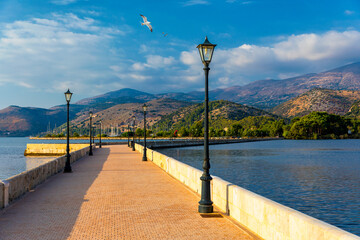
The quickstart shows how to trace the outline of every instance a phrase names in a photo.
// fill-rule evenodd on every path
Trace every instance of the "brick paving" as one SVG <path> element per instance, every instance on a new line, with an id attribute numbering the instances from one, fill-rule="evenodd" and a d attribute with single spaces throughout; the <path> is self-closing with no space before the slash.
<path id="1" fill-rule="evenodd" d="M 138 152 L 134 152 L 125 145 L 106 146 L 101 149 L 96 149 L 92 157 L 87 156 L 72 165 L 73 173 L 58 174 L 29 193 L 23 198 L 13 204 L 0 214 L 0 239 L 22 240 L 41 239 L 145 239 L 241 239 L 248 240 L 253 238 L 225 217 L 217 217 L 203 218 L 197 211 L 199 197 L 186 188 L 159 168 L 150 162 L 141 162 L 142 156 Z"/>

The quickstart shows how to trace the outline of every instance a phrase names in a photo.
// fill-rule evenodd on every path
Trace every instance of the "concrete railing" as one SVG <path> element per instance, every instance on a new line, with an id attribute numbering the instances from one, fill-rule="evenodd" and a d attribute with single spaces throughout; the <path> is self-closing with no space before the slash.
<path id="1" fill-rule="evenodd" d="M 61 156 L 37 167 L 23 172 L 0 182 L 0 209 L 5 207 L 12 202 L 27 192 L 31 190 L 36 186 L 43 182 L 51 176 L 64 170 L 66 160 L 66 156 Z M 71 163 L 85 156 L 89 151 L 89 147 L 86 147 L 71 153 Z"/>
<path id="2" fill-rule="evenodd" d="M 213 176 L 211 183 L 211 192 L 212 200 L 218 209 L 226 213 L 241 225 L 259 237 L 268 240 L 276 239 L 295 240 L 360 240 L 360 237 L 302 213 L 275 202 L 217 177 Z M 153 150 L 147 148 L 147 158 L 162 169 L 198 194 L 201 194 L 201 184 L 200 177 L 203 172 Z M 138 152 L 143 153 L 143 146 L 136 144 L 135 147 Z"/>

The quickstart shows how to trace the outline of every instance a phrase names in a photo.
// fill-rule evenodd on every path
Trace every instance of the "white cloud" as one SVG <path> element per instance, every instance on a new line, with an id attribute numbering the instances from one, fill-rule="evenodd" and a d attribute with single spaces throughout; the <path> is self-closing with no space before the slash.
<path id="1" fill-rule="evenodd" d="M 67 5 L 75 2 L 78 0 L 53 0 L 51 1 L 53 4 L 60 5 Z"/>
<path id="2" fill-rule="evenodd" d="M 183 64 L 188 65 L 193 65 L 197 63 L 199 63 L 200 57 L 198 51 L 194 51 L 196 50 L 189 52 L 183 51 L 180 56 L 180 59 Z"/>
<path id="3" fill-rule="evenodd" d="M 157 55 L 150 55 L 146 56 L 146 62 L 144 63 L 137 62 L 132 65 L 132 68 L 137 71 L 141 71 L 147 68 L 157 69 L 162 68 L 175 63 L 175 58 L 171 56 L 169 57 L 164 57 Z"/>
<path id="4" fill-rule="evenodd" d="M 245 5 L 247 5 L 253 3 L 253 1 L 241 1 L 240 4 Z M 227 3 L 233 3 L 238 2 L 238 0 L 226 0 Z"/>
<path id="5" fill-rule="evenodd" d="M 285 41 L 276 44 L 274 48 L 274 52 L 278 58 L 282 61 L 304 60 L 315 61 L 326 59 L 337 58 L 346 58 L 350 56 L 355 57 L 353 52 L 357 52 L 360 48 L 357 46 L 360 39 L 360 32 L 353 31 L 339 32 L 331 31 L 321 35 L 313 34 L 304 34 L 296 36 L 295 35 L 291 36 Z"/>
<path id="6" fill-rule="evenodd" d="M 132 66 L 133 70 L 137 71 L 141 71 L 145 69 L 145 68 L 144 64 L 140 63 L 134 63 Z"/>
<path id="7" fill-rule="evenodd" d="M 350 10 L 346 10 L 343 12 L 347 15 L 352 15 L 356 12 Z"/>
<path id="8" fill-rule="evenodd" d="M 202 5 L 206 5 L 210 4 L 209 1 L 205 0 L 190 0 L 185 2 L 182 4 L 185 6 Z"/>

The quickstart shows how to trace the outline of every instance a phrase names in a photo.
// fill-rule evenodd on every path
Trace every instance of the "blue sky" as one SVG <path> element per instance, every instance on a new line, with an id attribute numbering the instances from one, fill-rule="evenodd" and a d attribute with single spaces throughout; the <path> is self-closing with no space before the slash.
<path id="1" fill-rule="evenodd" d="M 139 0 L 128 1 L 56 0 L 0 0 L 0 93 L 2 97 L 0 104 L 1 109 L 11 105 L 42 107 L 49 107 L 65 103 L 63 92 L 69 88 L 74 93 L 72 102 L 88 97 L 127 87 L 152 93 L 173 92 L 186 92 L 203 89 L 204 81 L 202 66 L 196 47 L 207 35 L 210 41 L 217 45 L 210 68 L 210 89 L 221 88 L 237 85 L 243 85 L 256 80 L 267 79 L 282 79 L 311 72 L 320 72 L 360 60 L 360 1 L 356 0 L 329 1 L 303 0 L 256 0 L 252 1 L 232 0 L 155 0 L 151 1 Z M 140 25 L 141 18 L 139 14 L 147 16 L 154 29 L 152 33 L 144 26 Z M 169 35 L 164 37 L 163 32 Z"/>

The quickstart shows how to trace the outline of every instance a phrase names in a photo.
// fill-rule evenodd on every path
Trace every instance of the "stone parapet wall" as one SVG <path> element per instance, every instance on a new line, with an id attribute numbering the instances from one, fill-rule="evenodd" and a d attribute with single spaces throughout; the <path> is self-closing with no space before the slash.
<path id="1" fill-rule="evenodd" d="M 3 181 L 0 181 L 0 208 L 3 208 L 27 192 L 33 189 L 38 185 L 53 175 L 60 172 L 64 170 L 66 160 L 66 156 L 61 156 L 37 167 L 26 171 L 19 174 L 11 177 Z M 89 146 L 88 146 L 76 151 L 71 153 L 71 163 L 83 157 L 88 154 L 89 150 Z M 8 188 L 5 187 L 8 185 Z"/>
<path id="2" fill-rule="evenodd" d="M 263 239 L 300 240 L 360 240 L 359 237 L 343 230 L 290 208 L 275 202 L 217 177 L 213 176 L 211 183 L 211 192 L 212 200 L 218 209 L 227 214 L 242 226 L 246 228 L 253 233 Z M 147 148 L 147 158 L 162 169 L 198 194 L 201 194 L 201 182 L 200 177 L 203 172 L 153 150 Z M 136 144 L 135 147 L 138 152 L 143 153 L 143 146 Z"/>
<path id="3" fill-rule="evenodd" d="M 5 186 L 4 186 L 5 184 L 4 183 L 0 181 L 0 209 L 4 207 L 5 205 L 4 190 Z"/>

